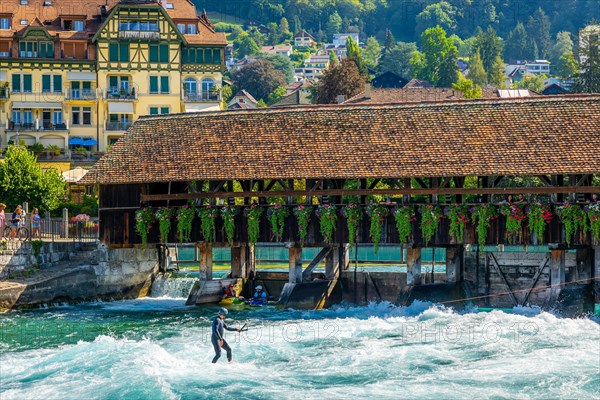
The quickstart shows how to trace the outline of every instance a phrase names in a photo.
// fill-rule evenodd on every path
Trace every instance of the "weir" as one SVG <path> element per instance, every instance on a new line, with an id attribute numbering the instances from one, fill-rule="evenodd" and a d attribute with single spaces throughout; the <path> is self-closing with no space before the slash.
<path id="1" fill-rule="evenodd" d="M 600 235 L 593 222 L 600 211 L 589 199 L 600 188 L 600 95 L 407 104 L 329 106 L 146 117 L 138 120 L 114 149 L 102 158 L 84 179 L 100 186 L 100 238 L 109 247 L 145 247 L 140 232 L 144 229 L 148 244 L 194 243 L 200 276 L 187 303 L 202 304 L 220 300 L 222 284 L 235 283 L 244 295 L 250 295 L 257 284 L 263 284 L 282 307 L 318 308 L 342 301 L 389 300 L 404 305 L 417 298 L 458 306 L 508 307 L 527 303 L 586 312 L 600 304 L 598 246 Z M 406 253 L 406 272 L 380 273 L 351 270 L 350 246 L 402 246 Z M 256 270 L 256 247 L 269 244 L 286 247 L 287 272 L 270 273 Z M 230 248 L 231 269 L 225 281 L 212 280 L 214 248 Z M 427 273 L 424 267 L 424 248 L 445 249 L 445 273 Z M 302 260 L 302 248 L 318 248 L 312 260 Z M 184 147 L 173 146 L 172 135 L 177 135 Z M 319 263 L 325 263 L 325 273 L 314 272 Z M 405 260 L 400 250 L 397 260 Z"/>

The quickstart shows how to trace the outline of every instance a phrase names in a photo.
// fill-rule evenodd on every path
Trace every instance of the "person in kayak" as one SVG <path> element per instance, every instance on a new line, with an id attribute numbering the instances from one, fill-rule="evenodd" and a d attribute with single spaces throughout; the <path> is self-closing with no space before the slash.
<path id="1" fill-rule="evenodd" d="M 224 321 L 229 311 L 225 308 L 221 308 L 219 311 L 217 316 L 214 320 L 212 326 L 212 332 L 211 341 L 214 347 L 215 352 L 215 356 L 212 361 L 212 363 L 216 363 L 221 355 L 221 348 L 225 349 L 227 356 L 228 361 L 231 362 L 232 358 L 232 352 L 230 347 L 223 337 L 224 330 L 241 332 L 241 329 L 231 328 L 226 325 Z"/>
<path id="2" fill-rule="evenodd" d="M 266 301 L 267 295 L 262 286 L 261 285 L 257 285 L 259 286 L 256 286 L 255 291 L 253 298 L 256 300 L 263 299 Z"/>

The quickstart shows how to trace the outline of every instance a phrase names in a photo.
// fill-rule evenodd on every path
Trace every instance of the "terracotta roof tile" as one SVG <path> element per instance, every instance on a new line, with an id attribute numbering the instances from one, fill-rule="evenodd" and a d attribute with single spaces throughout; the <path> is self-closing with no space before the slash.
<path id="1" fill-rule="evenodd" d="M 228 179 L 415 177 L 492 175 L 580 174 L 600 172 L 600 95 L 590 96 L 550 96 L 537 98 L 505 99 L 389 105 L 309 106 L 290 109 L 269 109 L 172 115 L 140 118 L 131 128 L 94 167 L 97 180 L 105 184 Z"/>

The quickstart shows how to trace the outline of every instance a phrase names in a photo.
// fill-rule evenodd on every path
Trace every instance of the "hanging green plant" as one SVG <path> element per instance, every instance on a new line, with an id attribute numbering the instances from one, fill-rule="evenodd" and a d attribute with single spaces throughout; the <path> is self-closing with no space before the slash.
<path id="1" fill-rule="evenodd" d="M 389 214 L 389 210 L 387 206 L 383 205 L 376 204 L 372 204 L 367 207 L 366 212 L 370 217 L 370 237 L 374 245 L 374 253 L 377 254 L 379 247 L 381 236 L 382 226 L 386 216 Z"/>
<path id="2" fill-rule="evenodd" d="M 428 245 L 429 241 L 433 238 L 438 229 L 439 223 L 442 217 L 442 212 L 440 207 L 429 204 L 424 206 L 420 209 L 421 213 L 421 229 L 422 235 L 425 245 Z"/>
<path id="3" fill-rule="evenodd" d="M 412 232 L 412 224 L 416 219 L 416 215 L 414 207 L 406 205 L 396 207 L 391 211 L 394 216 L 400 244 L 401 243 L 407 243 Z"/>
<path id="4" fill-rule="evenodd" d="M 300 205 L 295 208 L 293 212 L 297 220 L 298 226 L 298 232 L 300 239 L 302 246 L 308 234 L 308 226 L 310 221 L 310 217 L 313 210 L 311 206 L 306 205 Z"/>
<path id="5" fill-rule="evenodd" d="M 289 215 L 289 211 L 287 207 L 283 206 L 280 204 L 274 204 L 267 210 L 267 217 L 271 224 L 273 235 L 276 241 L 280 241 L 282 238 L 286 219 Z"/>
<path id="6" fill-rule="evenodd" d="M 326 243 L 331 243 L 333 238 L 336 227 L 337 219 L 336 206 L 329 204 L 323 204 L 318 206 L 316 214 L 319 218 L 320 222 L 320 231 Z"/>
<path id="7" fill-rule="evenodd" d="M 500 213 L 505 216 L 505 228 L 507 240 L 514 243 L 516 241 L 521 241 L 522 237 L 522 222 L 526 219 L 526 215 L 523 209 L 520 205 L 514 203 L 512 204 L 503 204 L 500 208 Z"/>
<path id="8" fill-rule="evenodd" d="M 585 208 L 590 224 L 590 228 L 592 233 L 593 238 L 597 241 L 600 241 L 600 203 L 592 203 Z"/>
<path id="9" fill-rule="evenodd" d="M 456 243 L 463 243 L 464 239 L 464 234 L 466 225 L 468 221 L 468 209 L 465 205 L 457 204 L 453 204 L 444 209 L 445 213 L 450 222 L 449 230 L 449 234 L 455 239 Z"/>
<path id="10" fill-rule="evenodd" d="M 264 209 L 257 204 L 253 204 L 248 207 L 244 211 L 247 217 L 248 231 L 248 242 L 251 244 L 255 244 L 258 240 L 259 235 L 260 231 L 260 219 Z"/>
<path id="11" fill-rule="evenodd" d="M 233 245 L 234 240 L 235 236 L 235 217 L 237 214 L 237 208 L 234 206 L 224 206 L 221 210 L 221 216 L 223 220 L 226 237 L 228 242 L 230 246 Z"/>
<path id="12" fill-rule="evenodd" d="M 359 204 L 354 203 L 350 203 L 341 209 L 341 214 L 345 217 L 347 221 L 348 235 L 348 241 L 351 249 L 356 242 L 356 238 L 358 231 L 358 226 L 363 217 L 363 211 Z"/>
<path id="13" fill-rule="evenodd" d="M 477 232 L 478 244 L 482 252 L 487 240 L 487 232 L 492 220 L 499 218 L 496 209 L 492 205 L 488 204 L 482 204 L 471 208 L 472 218 L 473 223 L 477 225 Z"/>
<path id="14" fill-rule="evenodd" d="M 529 231 L 535 235 L 538 241 L 538 244 L 543 244 L 544 240 L 545 231 L 547 226 L 551 221 L 553 216 L 548 205 L 543 204 L 539 203 L 534 203 L 529 206 L 527 214 L 528 224 Z"/>
<path id="15" fill-rule="evenodd" d="M 205 241 L 212 243 L 215 238 L 215 221 L 217 216 L 219 212 L 218 208 L 215 207 L 209 204 L 208 204 L 197 210 L 197 211 L 200 218 L 202 235 Z"/>
<path id="16" fill-rule="evenodd" d="M 135 212 L 135 227 L 136 231 L 140 236 L 142 240 L 142 245 L 146 247 L 148 234 L 153 224 L 156 220 L 155 211 L 150 208 L 143 208 Z"/>
<path id="17" fill-rule="evenodd" d="M 171 228 L 171 218 L 173 217 L 175 210 L 168 207 L 162 207 L 157 210 L 155 214 L 159 224 L 159 228 L 160 236 L 162 243 L 167 243 L 169 235 Z"/>
<path id="18" fill-rule="evenodd" d="M 562 205 L 556 208 L 556 213 L 560 218 L 565 229 L 565 239 L 568 246 L 571 244 L 574 234 L 579 227 L 583 233 L 587 232 L 590 229 L 587 225 L 587 215 L 580 206 L 565 201 Z"/>
<path id="19" fill-rule="evenodd" d="M 178 210 L 177 215 L 177 226 L 179 242 L 188 242 L 190 241 L 192 226 L 192 222 L 195 216 L 195 210 L 192 204 L 188 205 L 186 204 Z"/>

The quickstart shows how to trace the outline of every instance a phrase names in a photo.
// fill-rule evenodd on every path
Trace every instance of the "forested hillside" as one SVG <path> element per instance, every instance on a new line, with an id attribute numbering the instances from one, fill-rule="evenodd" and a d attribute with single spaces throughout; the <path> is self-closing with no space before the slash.
<path id="1" fill-rule="evenodd" d="M 366 37 L 373 36 L 383 42 L 386 29 L 390 29 L 398 41 L 415 42 L 425 29 L 439 24 L 450 35 L 455 34 L 464 39 L 473 36 L 479 27 L 485 30 L 489 25 L 505 40 L 520 22 L 530 36 L 539 36 L 537 46 L 541 52 L 548 45 L 545 41 L 555 37 L 558 32 L 565 31 L 575 33 L 593 19 L 600 20 L 600 1 L 595 0 L 389 0 L 194 0 L 198 8 L 238 18 L 243 21 L 254 20 L 266 25 L 273 22 L 278 23 L 283 16 L 288 19 L 292 33 L 304 28 L 321 40 L 337 31 L 357 31 Z M 542 9 L 545 19 L 536 13 L 538 7 Z"/>

